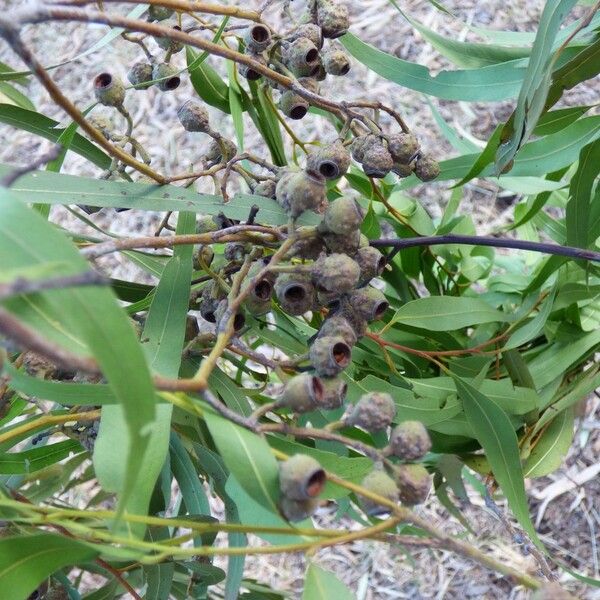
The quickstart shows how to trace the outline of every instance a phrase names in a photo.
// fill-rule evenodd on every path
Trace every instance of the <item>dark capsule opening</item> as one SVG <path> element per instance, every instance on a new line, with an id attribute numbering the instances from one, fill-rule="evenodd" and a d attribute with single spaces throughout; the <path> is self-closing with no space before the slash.
<path id="1" fill-rule="evenodd" d="M 386 261 L 385 257 L 383 256 L 382 256 L 378 259 L 377 264 L 377 273 L 380 274 L 382 273 L 385 267 Z"/>
<path id="2" fill-rule="evenodd" d="M 259 299 L 264 301 L 268 300 L 271 296 L 272 292 L 272 285 L 268 280 L 264 279 L 259 281 L 254 288 L 254 295 Z"/>
<path id="3" fill-rule="evenodd" d="M 335 162 L 328 160 L 324 160 L 319 163 L 318 169 L 322 176 L 326 178 L 335 178 L 339 176 L 339 170 L 338 166 Z"/>
<path id="4" fill-rule="evenodd" d="M 318 377 L 313 376 L 311 382 L 311 394 L 313 399 L 318 403 L 323 400 L 324 392 L 324 388 L 322 383 Z"/>
<path id="5" fill-rule="evenodd" d="M 332 350 L 332 358 L 340 367 L 344 368 L 349 364 L 351 355 L 351 349 L 346 343 L 342 342 L 338 342 L 333 345 Z"/>
<path id="6" fill-rule="evenodd" d="M 253 40 L 259 43 L 264 43 L 270 39 L 270 32 L 268 28 L 263 25 L 254 25 L 251 29 L 251 36 Z"/>
<path id="7" fill-rule="evenodd" d="M 319 56 L 318 50 L 316 48 L 312 48 L 306 52 L 305 58 L 305 62 L 308 64 L 312 64 L 316 62 L 318 62 Z"/>
<path id="8" fill-rule="evenodd" d="M 210 310 L 205 312 L 201 312 L 202 317 L 207 321 L 211 323 L 216 323 L 216 316 L 214 311 Z"/>
<path id="9" fill-rule="evenodd" d="M 233 325 L 234 331 L 238 331 L 241 330 L 245 323 L 245 316 L 241 313 L 236 313 L 235 317 L 234 318 Z"/>
<path id="10" fill-rule="evenodd" d="M 347 62 L 340 68 L 340 75 L 346 75 L 350 70 L 350 64 L 351 63 Z"/>
<path id="11" fill-rule="evenodd" d="M 245 76 L 247 80 L 251 81 L 255 81 L 261 78 L 261 74 L 253 69 L 249 68 L 246 72 Z"/>
<path id="12" fill-rule="evenodd" d="M 341 400 L 344 400 L 347 394 L 348 386 L 346 382 L 343 382 L 339 390 L 339 396 Z"/>
<path id="13" fill-rule="evenodd" d="M 387 301 L 383 300 L 376 304 L 376 305 L 374 309 L 374 318 L 377 319 L 381 318 L 385 313 L 389 307 L 389 303 Z"/>
<path id="14" fill-rule="evenodd" d="M 285 288 L 284 294 L 284 298 L 289 301 L 296 302 L 301 301 L 305 299 L 307 295 L 307 291 L 304 285 L 297 283 L 292 283 Z"/>
<path id="15" fill-rule="evenodd" d="M 303 118 L 307 114 L 308 110 L 307 106 L 303 104 L 299 104 L 292 107 L 290 111 L 290 117 L 295 120 L 299 120 Z"/>
<path id="16" fill-rule="evenodd" d="M 319 495 L 323 489 L 325 485 L 326 481 L 326 475 L 324 469 L 316 469 L 310 476 L 307 481 L 306 486 L 306 492 L 307 496 L 313 498 Z"/>
<path id="17" fill-rule="evenodd" d="M 100 74 L 95 77 L 94 84 L 95 88 L 100 89 L 106 89 L 112 84 L 113 78 L 111 74 L 106 72 Z"/>
<path id="18" fill-rule="evenodd" d="M 180 77 L 176 76 L 168 79 L 164 82 L 165 88 L 168 90 L 174 90 L 179 87 L 181 81 Z"/>

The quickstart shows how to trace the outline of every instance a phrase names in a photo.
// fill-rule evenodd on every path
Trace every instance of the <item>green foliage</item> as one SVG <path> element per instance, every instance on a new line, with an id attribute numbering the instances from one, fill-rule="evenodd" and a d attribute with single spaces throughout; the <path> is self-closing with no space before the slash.
<path id="1" fill-rule="evenodd" d="M 399 179 L 386 166 L 380 179 L 367 178 L 351 142 L 363 125 L 378 131 L 379 111 L 348 107 L 311 79 L 293 87 L 311 106 L 308 119 L 335 126 L 356 160 L 342 179 L 327 181 L 308 171 L 295 178 L 312 146 L 296 137 L 275 101 L 291 84 L 283 39 L 262 56 L 273 81 L 245 79 L 238 68 L 249 57 L 227 11 L 212 16 L 212 46 L 199 37 L 185 46 L 183 77 L 188 77 L 198 99 L 232 119 L 236 144 L 210 129 L 214 157 L 199 162 L 224 190 L 229 176 L 243 182 L 230 197 L 196 192 L 193 177 L 168 178 L 147 161 L 132 132 L 105 134 L 108 147 L 83 135 L 81 119 L 61 124 L 38 112 L 21 87 L 32 76 L 0 62 L 0 123 L 58 143 L 62 151 L 42 170 L 31 170 L 0 190 L 0 589 L 20 600 L 49 583 L 66 585 L 73 599 L 82 593 L 79 569 L 107 579 L 83 598 L 114 600 L 129 586 L 155 600 L 202 598 L 280 598 L 282 594 L 246 577 L 246 557 L 252 553 L 305 551 L 383 533 L 442 538 L 406 506 L 371 498 L 372 504 L 390 511 L 389 519 L 364 513 L 361 482 L 378 467 L 394 475 L 403 462 L 389 450 L 389 429 L 368 431 L 352 425 L 346 414 L 359 399 L 390 395 L 393 424 L 417 420 L 425 426 L 432 445 L 413 472 L 430 473 L 440 503 L 470 531 L 456 499 L 466 500 L 465 483 L 505 499 L 527 537 L 546 553 L 530 518 L 525 481 L 559 469 L 571 445 L 579 404 L 600 385 L 600 371 L 593 357 L 600 349 L 600 273 L 598 266 L 600 219 L 600 119 L 588 105 L 555 107 L 565 91 L 596 76 L 600 69 L 599 14 L 565 25 L 575 1 L 547 1 L 536 34 L 471 29 L 486 41 L 459 41 L 442 36 L 395 6 L 428 43 L 457 67 L 432 75 L 426 67 L 385 53 L 348 32 L 340 38 L 344 49 L 370 70 L 402 87 L 421 92 L 456 155 L 440 161 L 440 193 L 451 186 L 441 219 L 432 217 L 415 191 L 421 149 L 404 166 L 394 162 L 385 126 L 374 140 L 379 159 L 409 170 Z M 511 223 L 492 232 L 499 239 L 512 235 L 545 252 L 539 241 L 572 247 L 574 259 L 472 245 L 446 243 L 386 252 L 386 262 L 364 265 L 383 256 L 362 251 L 374 239 L 477 234 L 474 219 L 461 205 L 466 187 L 476 178 L 516 195 Z M 514 99 L 514 112 L 479 144 L 456 131 L 439 112 L 436 99 L 482 103 Z M 163 235 L 120 236 L 82 215 L 77 206 L 173 214 Z M 295 454 L 325 470 L 327 480 L 301 481 L 307 498 L 288 498 L 280 491 L 280 462 Z M 349 234 L 330 231 L 317 212 L 341 195 L 356 198 L 364 217 Z M 354 598 L 349 587 L 311 561 L 305 576 L 303 599 Z M 372 323 L 337 288 L 368 284 L 375 273 L 378 315 Z M 115 251 L 153 278 L 143 282 L 117 279 L 98 257 Z M 276 296 L 290 281 L 306 292 L 312 311 L 295 317 Z M 92 236 L 59 228 L 49 207 L 64 206 L 95 232 Z M 279 391 L 301 372 L 295 383 L 308 411 L 296 415 L 280 401 Z M 69 150 L 87 160 L 96 177 L 79 177 L 59 173 Z M 80 57 L 117 42 L 123 28 L 103 15 L 114 26 Z M 538 581 L 490 558 L 486 562 L 530 588 Z M 243 154 L 248 128 L 256 128 L 265 143 L 261 152 Z M 116 147 L 144 161 L 143 175 L 114 153 Z M 94 267 L 106 273 L 106 282 L 71 281 Z M 318 509 L 325 498 L 337 506 L 336 518 L 321 522 Z M 218 323 L 194 329 L 208 305 Z M 345 324 L 324 335 L 323 322 L 334 314 Z M 164 22 L 136 21 L 132 30 L 147 33 Z M 326 251 L 336 267 L 323 275 L 319 253 Z M 226 571 L 211 563 L 218 553 L 228 554 Z M 291 205 L 316 208 L 291 220 Z M 342 395 L 336 405 L 322 399 L 334 387 Z M 167 236 L 188 236 L 182 244 L 162 244 Z M 0 164 L 0 179 L 12 176 L 15 167 Z M 148 8 L 141 2 L 128 15 L 135 20 Z M 584 574 L 572 573 L 590 586 L 598 583 Z M 216 543 L 218 532 L 227 535 L 228 547 Z M 248 534 L 258 536 L 269 545 L 255 546 Z M 245 319 L 234 335 L 234 314 Z M 354 520 L 359 527 L 346 528 L 341 518 Z M 435 2 L 445 20 L 455 17 Z M 455 538 L 450 550 L 466 551 Z M 312 377 L 325 364 L 327 377 Z M 116 108 L 128 120 L 127 104 Z M 82 114 L 95 117 L 93 103 Z"/>

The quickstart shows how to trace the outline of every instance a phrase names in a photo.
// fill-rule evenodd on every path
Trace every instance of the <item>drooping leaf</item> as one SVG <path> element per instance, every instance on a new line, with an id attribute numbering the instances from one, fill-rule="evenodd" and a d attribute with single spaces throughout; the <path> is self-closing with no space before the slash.
<path id="1" fill-rule="evenodd" d="M 45 533 L 28 536 L 11 537 L 0 539 L 0 590 L 10 594 L 11 600 L 26 600 L 29 594 L 35 590 L 38 585 L 55 571 L 63 567 L 75 564 L 81 564 L 91 560 L 98 555 L 98 551 L 88 546 L 69 538 L 54 534 Z"/>
<path id="2" fill-rule="evenodd" d="M 388 327 L 395 323 L 436 331 L 450 331 L 477 324 L 493 322 L 504 322 L 512 320 L 510 316 L 495 309 L 481 299 L 476 298 L 440 296 L 432 296 L 412 301 L 400 307 L 389 322 Z"/>
<path id="3" fill-rule="evenodd" d="M 337 600 L 355 600 L 355 597 L 347 586 L 340 581 L 334 574 L 325 570 L 311 562 L 309 565 L 305 578 L 302 600 L 327 600 L 333 598 Z"/>
<path id="4" fill-rule="evenodd" d="M 511 423 L 505 412 L 495 403 L 466 381 L 458 377 L 454 377 L 455 384 L 459 395 L 463 403 L 463 408 L 468 422 L 485 452 L 486 457 L 492 469 L 494 475 L 508 501 L 510 508 L 521 525 L 536 545 L 543 547 L 532 524 L 529 513 L 525 491 L 522 466 L 521 466 L 517 436 Z"/>
<path id="5" fill-rule="evenodd" d="M 58 443 L 14 453 L 0 453 L 0 473 L 5 474 L 21 474 L 32 473 L 67 458 L 73 452 L 81 452 L 82 448 L 78 442 L 74 440 L 67 440 Z"/>

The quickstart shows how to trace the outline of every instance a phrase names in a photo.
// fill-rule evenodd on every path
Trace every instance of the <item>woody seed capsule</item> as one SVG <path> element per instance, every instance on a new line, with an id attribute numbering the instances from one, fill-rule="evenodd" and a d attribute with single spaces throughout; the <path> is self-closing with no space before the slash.
<path id="1" fill-rule="evenodd" d="M 392 134 L 387 137 L 388 145 L 388 149 L 395 163 L 409 164 L 415 157 L 419 150 L 419 144 L 417 139 L 413 134 L 407 133 L 395 133 L 397 134 Z"/>
<path id="2" fill-rule="evenodd" d="M 324 394 L 324 389 L 321 380 L 313 375 L 306 373 L 302 373 L 289 380 L 286 385 L 278 402 L 279 405 L 289 408 L 295 412 L 302 413 L 313 411 L 323 402 Z"/>
<path id="3" fill-rule="evenodd" d="M 315 290 L 309 276 L 305 274 L 291 273 L 283 273 L 278 276 L 275 282 L 275 292 L 281 308 L 288 314 L 293 315 L 301 315 L 312 309 L 314 302 L 314 298 Z"/>
<path id="4" fill-rule="evenodd" d="M 321 27 L 323 37 L 333 39 L 341 36 L 345 34 L 349 27 L 349 13 L 347 5 L 341 3 L 335 0 L 317 0 L 317 24 Z"/>
<path id="5" fill-rule="evenodd" d="M 369 491 L 374 493 L 395 503 L 398 502 L 399 492 L 398 488 L 394 480 L 382 469 L 375 469 L 367 474 L 361 483 L 361 486 Z M 366 497 L 361 497 L 361 504 L 365 513 L 369 516 L 376 516 L 388 513 L 390 512 L 390 507 L 378 503 Z"/>
<path id="6" fill-rule="evenodd" d="M 310 153 L 307 158 L 307 168 L 317 172 L 327 179 L 336 179 L 346 174 L 350 164 L 350 155 L 339 140 L 333 143 L 323 146 L 314 152 Z"/>
<path id="7" fill-rule="evenodd" d="M 104 72 L 96 76 L 94 80 L 94 90 L 96 98 L 102 105 L 115 107 L 122 106 L 125 97 L 125 87 L 123 83 L 118 77 L 106 72 Z"/>
<path id="8" fill-rule="evenodd" d="M 144 90 L 149 88 L 152 84 L 152 78 L 153 68 L 150 63 L 138 62 L 131 67 L 127 74 L 127 78 L 132 85 L 138 90 Z"/>
<path id="9" fill-rule="evenodd" d="M 384 271 L 386 259 L 381 252 L 372 246 L 366 246 L 358 249 L 354 257 L 360 269 L 360 276 L 359 285 L 364 285 L 374 278 L 380 275 Z"/>
<path id="10" fill-rule="evenodd" d="M 262 24 L 254 23 L 247 28 L 244 32 L 244 43 L 245 41 L 247 51 L 253 54 L 258 54 L 266 50 L 271 43 L 271 33 L 268 27 Z"/>
<path id="11" fill-rule="evenodd" d="M 328 256 L 322 256 L 313 264 L 313 277 L 318 287 L 328 291 L 343 293 L 353 289 L 357 284 L 360 274 L 360 269 L 357 263 L 349 257 L 343 254 L 332 254 Z"/>
<path id="12" fill-rule="evenodd" d="M 349 297 L 349 302 L 357 315 L 369 321 L 381 319 L 389 307 L 389 303 L 383 293 L 378 289 L 371 287 L 363 287 L 352 291 Z"/>
<path id="13" fill-rule="evenodd" d="M 303 501 L 316 498 L 322 491 L 326 482 L 326 474 L 317 460 L 305 454 L 295 454 L 286 460 L 279 463 L 279 475 L 280 489 L 283 496 L 293 500 Z"/>
<path id="14" fill-rule="evenodd" d="M 320 376 L 327 377 L 334 377 L 349 365 L 351 360 L 351 348 L 340 335 L 328 337 L 317 337 L 313 342 L 310 348 L 309 353 L 310 360 L 315 370 Z"/>
<path id="15" fill-rule="evenodd" d="M 413 461 L 422 458 L 431 448 L 431 440 L 425 427 L 420 421 L 403 421 L 394 428 L 391 434 L 389 447 L 392 454 L 397 457 L 407 461 Z"/>
<path id="16" fill-rule="evenodd" d="M 200 102 L 190 99 L 183 104 L 179 109 L 177 114 L 178 118 L 184 129 L 190 132 L 199 132 L 206 133 L 210 130 L 209 117 L 207 110 Z"/>
<path id="17" fill-rule="evenodd" d="M 419 464 L 402 464 L 395 467 L 395 476 L 397 484 L 399 488 L 399 498 L 402 503 L 408 505 L 414 505 L 422 503 L 427 499 L 431 486 L 431 479 L 429 474 L 423 465 Z"/>
<path id="18" fill-rule="evenodd" d="M 348 425 L 353 426 L 357 426 L 369 432 L 375 432 L 387 428 L 391 423 L 396 413 L 396 406 L 390 394 L 383 392 L 370 392 L 363 395 L 345 420 Z"/>
<path id="19" fill-rule="evenodd" d="M 156 84 L 161 91 L 172 91 L 179 87 L 181 80 L 179 76 L 179 72 L 177 68 L 167 63 L 157 63 L 154 67 L 152 77 L 155 80 L 159 80 Z"/>

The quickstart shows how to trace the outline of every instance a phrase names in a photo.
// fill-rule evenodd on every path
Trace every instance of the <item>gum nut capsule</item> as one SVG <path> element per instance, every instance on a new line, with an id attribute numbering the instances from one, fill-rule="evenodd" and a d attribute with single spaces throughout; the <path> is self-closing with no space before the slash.
<path id="1" fill-rule="evenodd" d="M 325 181 L 322 177 L 314 175 L 305 171 L 297 171 L 289 170 L 280 179 L 276 187 L 276 198 L 278 202 L 290 217 L 294 219 L 301 215 L 304 211 L 309 210 L 321 213 L 326 202 L 325 191 L 326 193 Z"/>
<path id="2" fill-rule="evenodd" d="M 192 261 L 193 266 L 194 270 L 198 271 L 202 271 L 207 266 L 211 264 L 214 257 L 214 252 L 210 246 L 201 245 L 198 249 L 194 251 Z"/>
<path id="3" fill-rule="evenodd" d="M 362 396 L 346 419 L 347 424 L 353 426 L 357 426 L 369 432 L 375 432 L 387 428 L 392 422 L 396 413 L 396 406 L 390 394 L 383 392 L 369 392 Z"/>
<path id="4" fill-rule="evenodd" d="M 199 215 L 196 222 L 196 233 L 200 234 L 203 233 L 208 233 L 218 231 L 219 227 L 212 215 Z"/>
<path id="5" fill-rule="evenodd" d="M 317 24 L 321 27 L 323 37 L 333 39 L 341 36 L 345 34 L 349 27 L 349 13 L 347 5 L 335 0 L 317 0 Z"/>
<path id="6" fill-rule="evenodd" d="M 252 191 L 254 195 L 269 198 L 275 199 L 276 195 L 276 181 L 271 179 L 267 179 L 259 182 L 254 186 Z"/>
<path id="7" fill-rule="evenodd" d="M 271 309 L 271 300 L 273 289 L 273 285 L 267 278 L 263 278 L 256 284 L 250 293 L 246 298 L 244 302 L 244 306 L 249 313 L 255 315 L 262 315 L 268 313 Z"/>
<path id="8" fill-rule="evenodd" d="M 131 67 L 127 74 L 128 81 L 138 90 L 144 90 L 149 88 L 152 84 L 152 79 L 153 68 L 150 63 L 142 62 L 138 62 Z"/>
<path id="9" fill-rule="evenodd" d="M 246 46 L 246 50 L 250 53 L 257 54 L 266 50 L 271 43 L 271 32 L 269 28 L 263 24 L 253 23 L 245 29 L 243 37 Z"/>
<path id="10" fill-rule="evenodd" d="M 367 176 L 375 178 L 382 178 L 390 172 L 393 167 L 393 160 L 389 152 L 383 143 L 379 143 L 372 146 L 365 151 L 362 162 L 362 166 L 363 170 Z"/>
<path id="11" fill-rule="evenodd" d="M 355 345 L 358 339 L 356 333 L 348 320 L 343 315 L 335 314 L 328 317 L 322 324 L 317 335 L 320 337 L 329 337 L 333 336 L 342 337 L 349 346 Z"/>
<path id="12" fill-rule="evenodd" d="M 226 260 L 235 262 L 239 262 L 243 261 L 244 257 L 250 252 L 252 248 L 250 244 L 241 242 L 226 242 L 223 253 Z"/>
<path id="13" fill-rule="evenodd" d="M 218 329 L 225 328 L 226 324 L 222 322 L 228 308 L 228 303 L 226 299 L 222 299 L 219 303 L 215 312 L 215 321 L 217 325 Z M 241 312 L 236 312 L 233 319 L 233 331 L 238 332 L 244 327 L 245 323 L 245 315 Z"/>
<path id="14" fill-rule="evenodd" d="M 387 138 L 388 144 L 388 149 L 395 162 L 406 164 L 410 163 L 419 151 L 419 144 L 417 138 L 413 134 L 407 133 L 397 133 L 389 135 Z"/>
<path id="15" fill-rule="evenodd" d="M 323 402 L 324 390 L 321 380 L 313 375 L 306 373 L 302 373 L 289 380 L 286 385 L 278 402 L 279 406 L 284 406 L 298 413 L 303 413 L 315 410 Z"/>
<path id="16" fill-rule="evenodd" d="M 279 507 L 282 515 L 290 522 L 298 522 L 310 517 L 315 513 L 319 505 L 318 499 L 299 500 L 295 500 L 282 496 L 279 502 Z"/>
<path id="17" fill-rule="evenodd" d="M 96 115 L 89 118 L 89 122 L 94 128 L 98 129 L 107 140 L 111 140 L 111 136 L 114 130 L 114 126 L 111 120 L 107 117 L 103 115 Z"/>
<path id="18" fill-rule="evenodd" d="M 218 139 L 212 139 L 207 150 L 205 157 L 207 161 L 220 163 L 229 161 L 232 158 L 237 154 L 237 147 L 233 141 L 223 137 L 219 137 Z"/>
<path id="19" fill-rule="evenodd" d="M 379 137 L 373 134 L 368 134 L 363 136 L 359 136 L 354 139 L 351 146 L 351 154 L 353 159 L 360 163 L 363 161 L 365 152 L 369 149 L 374 145 L 380 144 L 380 140 Z"/>
<path id="20" fill-rule="evenodd" d="M 303 77 L 298 79 L 298 83 L 303 87 L 312 93 L 319 94 L 319 82 L 313 77 Z"/>
<path id="21" fill-rule="evenodd" d="M 180 122 L 186 131 L 207 133 L 210 129 L 208 112 L 202 103 L 192 99 L 190 99 L 183 104 L 178 110 L 177 115 Z"/>
<path id="22" fill-rule="evenodd" d="M 416 161 L 414 171 L 415 174 L 421 181 L 426 182 L 436 179 L 440 173 L 439 163 L 431 157 L 427 155 L 421 155 Z"/>
<path id="23" fill-rule="evenodd" d="M 407 164 L 396 162 L 395 161 L 392 170 L 392 172 L 401 178 L 405 178 L 409 176 L 413 173 L 414 169 L 414 162 Z"/>
<path id="24" fill-rule="evenodd" d="M 122 106 L 125 96 L 125 87 L 122 81 L 116 76 L 107 72 L 102 72 L 94 78 L 94 88 L 95 96 L 98 102 L 106 106 Z"/>
<path id="25" fill-rule="evenodd" d="M 310 76 L 314 74 L 319 65 L 319 51 L 315 44 L 308 38 L 299 37 L 288 44 L 284 51 L 284 61 L 287 67 L 298 77 L 303 77 Z"/>
<path id="26" fill-rule="evenodd" d="M 354 288 L 358 282 L 360 274 L 360 269 L 357 263 L 349 257 L 343 254 L 332 254 L 328 256 L 322 256 L 313 264 L 313 277 L 318 287 L 328 291 L 335 291 L 339 293 L 347 292 Z"/>
<path id="27" fill-rule="evenodd" d="M 200 300 L 199 307 L 199 311 L 203 319 L 211 323 L 216 323 L 216 313 L 220 300 L 217 298 L 213 297 L 209 294 L 203 294 Z"/>
<path id="28" fill-rule="evenodd" d="M 378 250 L 371 246 L 365 246 L 359 248 L 354 257 L 360 269 L 360 284 L 363 285 L 367 283 L 372 279 L 381 275 L 385 267 L 386 260 L 383 254 Z"/>
<path id="29" fill-rule="evenodd" d="M 326 73 L 336 76 L 344 76 L 349 72 L 351 67 L 350 60 L 340 43 L 332 43 L 322 55 L 322 62 Z"/>
<path id="30" fill-rule="evenodd" d="M 148 9 L 148 16 L 150 20 L 159 21 L 165 20 L 171 17 L 174 13 L 174 9 L 172 9 L 151 5 Z"/>
<path id="31" fill-rule="evenodd" d="M 307 114 L 309 107 L 308 102 L 302 97 L 291 90 L 286 90 L 282 95 L 279 102 L 279 106 L 284 115 L 295 120 L 300 120 Z"/>
<path id="32" fill-rule="evenodd" d="M 322 238 L 319 236 L 313 236 L 315 237 L 300 239 L 294 243 L 285 258 L 289 259 L 295 257 L 310 260 L 316 260 L 324 250 L 324 246 Z"/>
<path id="33" fill-rule="evenodd" d="M 157 87 L 162 91 L 172 91 L 179 87 L 181 80 L 179 76 L 179 70 L 175 67 L 167 63 L 158 63 L 154 65 L 152 78 L 159 81 L 156 82 Z"/>
<path id="34" fill-rule="evenodd" d="M 331 292 L 321 289 L 316 292 L 316 301 L 313 310 L 319 310 L 323 307 L 330 307 L 336 304 L 339 300 L 340 294 L 335 291 Z"/>
<path id="35" fill-rule="evenodd" d="M 424 466 L 420 464 L 404 464 L 396 466 L 395 473 L 396 482 L 399 488 L 399 498 L 402 503 L 408 505 L 414 505 L 419 504 L 425 501 L 429 493 L 431 486 L 431 479 L 429 474 Z"/>
<path id="36" fill-rule="evenodd" d="M 155 36 L 154 38 L 157 44 L 160 48 L 173 54 L 180 52 L 183 49 L 184 45 L 183 43 L 177 40 L 171 38 L 167 36 Z M 170 28 L 174 31 L 181 32 L 181 27 L 178 25 L 174 25 Z"/>
<path id="37" fill-rule="evenodd" d="M 286 314 L 297 316 L 305 313 L 312 309 L 314 302 L 315 290 L 310 278 L 304 274 L 288 273 L 283 273 L 278 276 L 275 282 L 275 292 L 281 308 Z"/>
<path id="38" fill-rule="evenodd" d="M 357 202 L 352 198 L 344 196 L 335 200 L 328 205 L 323 217 L 323 224 L 327 230 L 333 233 L 345 235 L 358 230 L 363 220 L 363 211 Z"/>
<path id="39" fill-rule="evenodd" d="M 397 457 L 407 461 L 414 461 L 422 458 L 431 448 L 431 440 L 426 428 L 420 421 L 403 421 L 394 428 L 391 433 L 389 447 L 392 454 Z"/>
<path id="40" fill-rule="evenodd" d="M 382 469 L 374 469 L 364 477 L 360 486 L 397 504 L 399 497 L 399 490 L 394 480 Z M 390 512 L 390 507 L 378 503 L 368 498 L 361 496 L 360 499 L 363 510 L 369 516 L 379 516 Z"/>
<path id="41" fill-rule="evenodd" d="M 351 363 L 351 348 L 341 336 L 328 336 L 326 337 L 317 337 L 313 342 L 309 350 L 309 355 L 310 361 L 316 372 L 323 377 L 333 377 L 337 375 Z"/>
<path id="42" fill-rule="evenodd" d="M 286 39 L 291 42 L 299 38 L 307 38 L 319 49 L 321 49 L 323 45 L 323 38 L 321 29 L 316 23 L 306 23 L 301 25 L 300 25 L 289 34 Z"/>
<path id="43" fill-rule="evenodd" d="M 321 381 L 323 388 L 323 395 L 322 399 L 317 407 L 325 410 L 333 410 L 341 407 L 343 404 L 346 397 L 348 385 L 341 377 L 335 377 L 333 378 L 322 378 Z"/>
<path id="44" fill-rule="evenodd" d="M 238 71 L 241 76 L 250 81 L 256 81 L 262 77 L 262 74 L 252 66 L 243 64 L 238 65 Z M 251 57 L 254 61 L 266 67 L 268 62 L 260 55 L 252 54 Z"/>
<path id="45" fill-rule="evenodd" d="M 346 174 L 350 164 L 351 159 L 349 153 L 339 140 L 337 142 L 323 146 L 314 152 L 310 153 L 307 158 L 307 169 L 318 172 L 326 179 L 336 179 Z"/>
<path id="46" fill-rule="evenodd" d="M 342 316 L 349 322 L 353 329 L 357 337 L 357 338 L 361 338 L 366 333 L 367 329 L 367 321 L 358 315 L 347 302 L 342 303 L 339 313 Z"/>
<path id="47" fill-rule="evenodd" d="M 363 287 L 352 291 L 349 297 L 349 301 L 355 312 L 361 317 L 369 321 L 381 319 L 389 307 L 389 303 L 383 293 L 379 290 L 373 287 Z"/>
<path id="48" fill-rule="evenodd" d="M 322 491 L 326 482 L 326 476 L 325 472 L 317 460 L 305 454 L 294 454 L 286 460 L 279 463 L 279 478 L 280 490 L 283 496 L 293 500 L 308 500 L 316 498 Z"/>
<path id="49" fill-rule="evenodd" d="M 323 233 L 322 237 L 328 251 L 332 253 L 338 253 L 352 255 L 358 250 L 360 242 L 360 230 L 356 230 L 347 234 L 336 234 L 329 232 Z"/>

